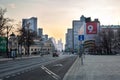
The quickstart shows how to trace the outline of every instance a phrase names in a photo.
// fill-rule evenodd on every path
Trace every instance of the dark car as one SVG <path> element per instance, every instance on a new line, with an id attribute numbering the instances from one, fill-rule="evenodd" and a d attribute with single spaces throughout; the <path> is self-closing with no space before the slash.
<path id="1" fill-rule="evenodd" d="M 53 52 L 53 57 L 58 57 L 59 55 L 57 52 Z"/>

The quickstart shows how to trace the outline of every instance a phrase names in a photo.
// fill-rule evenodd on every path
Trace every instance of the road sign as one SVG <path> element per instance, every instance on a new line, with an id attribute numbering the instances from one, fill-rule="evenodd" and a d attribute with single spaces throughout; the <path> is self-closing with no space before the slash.
<path id="1" fill-rule="evenodd" d="M 84 39 L 84 35 L 79 35 L 78 38 L 79 41 L 83 41 Z"/>

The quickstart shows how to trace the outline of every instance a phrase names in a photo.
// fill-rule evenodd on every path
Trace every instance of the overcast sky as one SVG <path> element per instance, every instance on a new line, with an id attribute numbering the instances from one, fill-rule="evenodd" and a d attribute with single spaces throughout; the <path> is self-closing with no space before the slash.
<path id="1" fill-rule="evenodd" d="M 83 15 L 87 17 L 92 17 L 92 19 L 97 18 L 100 20 L 101 24 L 108 24 L 106 25 L 115 24 L 119 24 L 120 22 L 120 0 L 0 0 L 0 7 L 5 8 L 7 8 L 7 12 L 8 11 L 6 15 L 9 17 L 19 21 L 21 21 L 22 18 L 28 18 L 34 16 L 38 18 L 38 26 L 44 29 L 44 34 L 49 34 L 49 36 L 52 36 L 58 39 L 62 38 L 65 43 L 65 34 L 67 30 L 67 28 L 72 28 L 72 20 L 77 20 L 79 19 L 81 15 Z"/>

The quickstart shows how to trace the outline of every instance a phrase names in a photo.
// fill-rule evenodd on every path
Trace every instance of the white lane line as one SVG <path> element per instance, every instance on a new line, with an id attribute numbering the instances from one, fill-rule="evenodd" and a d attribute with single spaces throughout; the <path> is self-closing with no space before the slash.
<path id="1" fill-rule="evenodd" d="M 51 74 L 49 71 L 45 70 L 45 72 L 48 72 L 46 73 Z"/>
<path id="2" fill-rule="evenodd" d="M 62 67 L 64 65 L 60 64 L 57 64 L 53 66 L 59 67 Z"/>
<path id="3" fill-rule="evenodd" d="M 56 78 L 56 76 L 52 76 L 54 79 L 58 80 L 60 79 Z"/>
<path id="4" fill-rule="evenodd" d="M 61 79 L 60 76 L 59 76 L 48 69 L 44 66 L 42 65 L 41 67 L 44 71 L 50 75 L 55 79 L 57 80 Z"/>
<path id="5" fill-rule="evenodd" d="M 4 80 L 2 79 L 0 79 L 0 80 Z"/>

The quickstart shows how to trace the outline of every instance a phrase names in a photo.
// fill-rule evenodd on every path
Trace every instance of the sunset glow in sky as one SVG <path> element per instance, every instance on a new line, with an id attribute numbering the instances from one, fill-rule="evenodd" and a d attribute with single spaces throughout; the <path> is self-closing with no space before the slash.
<path id="1" fill-rule="evenodd" d="M 33 16 L 38 18 L 38 27 L 43 28 L 44 34 L 48 34 L 51 37 L 53 37 L 57 39 L 57 40 L 61 38 L 65 44 L 65 33 L 67 32 L 67 28 L 72 28 L 72 20 L 79 20 L 80 16 L 83 15 L 87 17 L 92 17 L 92 19 L 97 18 L 100 20 L 101 24 L 108 25 L 115 24 L 113 25 L 118 25 L 120 22 L 120 0 L 0 0 L 0 7 L 5 8 L 7 8 L 8 13 L 7 11 L 6 15 L 10 18 L 12 18 L 21 22 L 22 18 L 26 18 L 33 17 Z"/>

